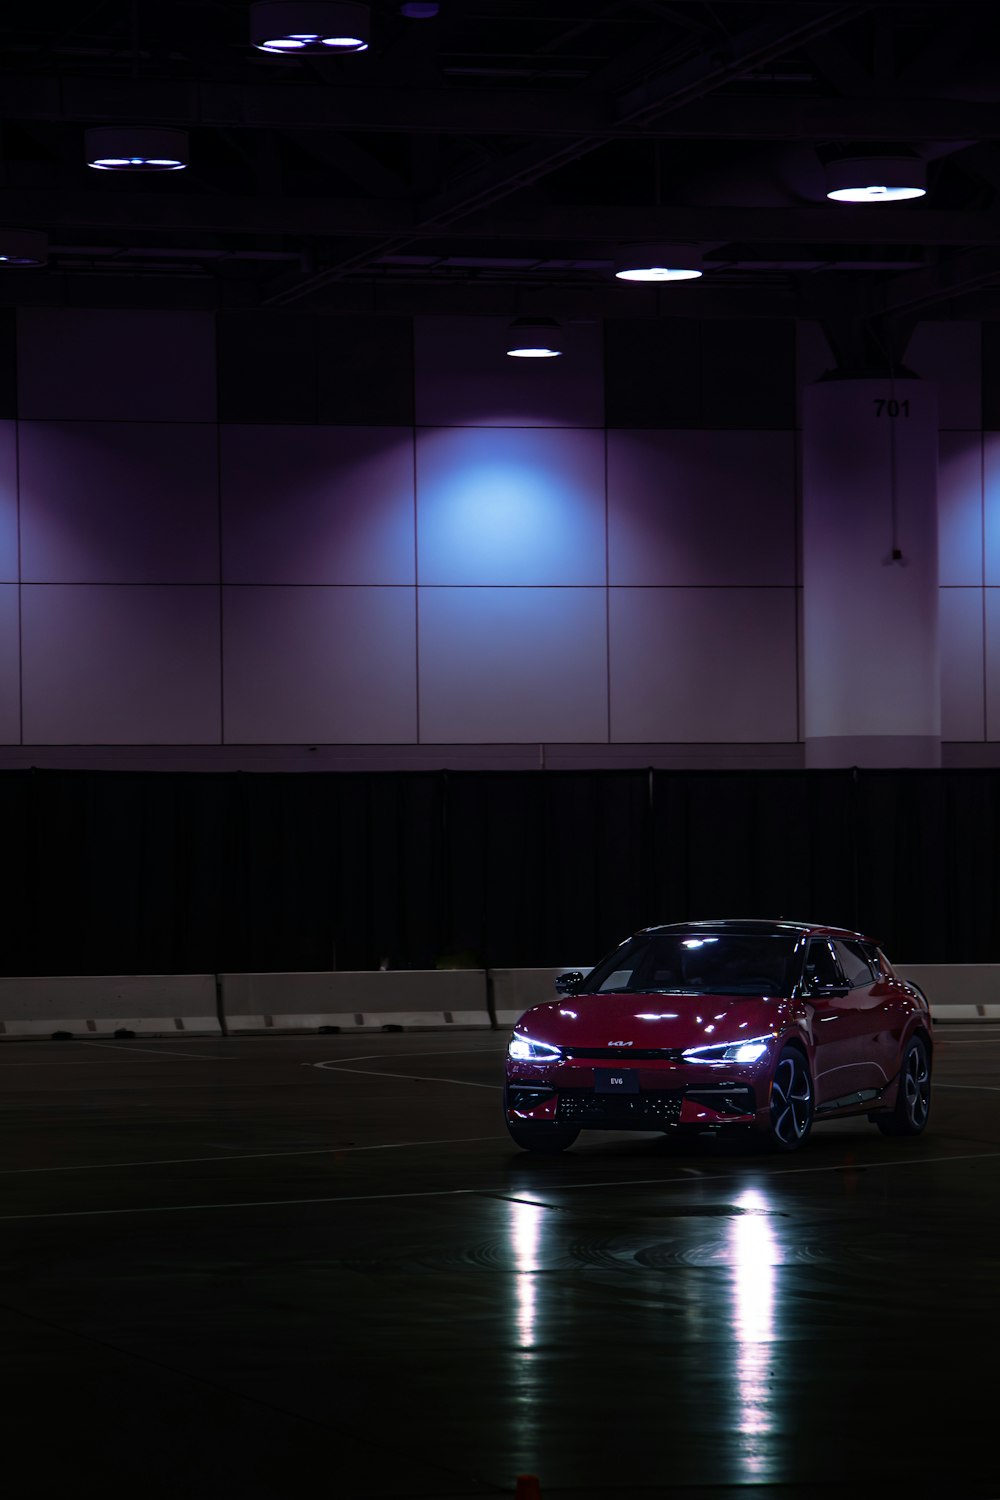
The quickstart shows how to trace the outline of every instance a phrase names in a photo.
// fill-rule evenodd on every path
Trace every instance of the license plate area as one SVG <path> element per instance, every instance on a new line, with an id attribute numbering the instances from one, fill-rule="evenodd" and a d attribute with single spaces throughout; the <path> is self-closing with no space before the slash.
<path id="1" fill-rule="evenodd" d="M 605 1069 L 595 1069 L 594 1091 L 599 1094 L 639 1094 L 639 1071 L 634 1069 Z"/>

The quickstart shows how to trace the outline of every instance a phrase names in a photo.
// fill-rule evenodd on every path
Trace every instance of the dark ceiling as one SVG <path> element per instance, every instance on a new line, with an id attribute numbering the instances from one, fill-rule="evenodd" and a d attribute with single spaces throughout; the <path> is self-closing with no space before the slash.
<path id="1" fill-rule="evenodd" d="M 847 361 L 870 325 L 901 339 L 919 317 L 989 318 L 1000 305 L 1000 42 L 995 3 L 745 3 L 741 0 L 442 0 L 436 19 L 406 20 L 394 0 L 373 5 L 373 43 L 368 53 L 316 61 L 268 56 L 249 47 L 247 1 L 49 0 L 5 9 L 0 24 L 0 225 L 48 231 L 52 254 L 47 270 L 6 272 L 0 279 L 0 302 L 222 308 L 278 307 L 402 313 L 550 314 L 560 317 L 817 317 L 836 333 Z M 85 166 L 83 132 L 91 124 L 181 125 L 191 133 L 190 170 L 135 180 Z M 913 153 L 927 162 L 928 197 L 896 205 L 840 205 L 824 199 L 823 161 L 845 154 Z M 702 281 L 656 289 L 615 283 L 610 262 L 622 240 L 696 240 L 707 261 Z"/>

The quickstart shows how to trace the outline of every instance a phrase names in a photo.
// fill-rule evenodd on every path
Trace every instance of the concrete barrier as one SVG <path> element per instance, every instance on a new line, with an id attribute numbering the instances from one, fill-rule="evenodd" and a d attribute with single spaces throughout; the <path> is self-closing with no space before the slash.
<path id="1" fill-rule="evenodd" d="M 465 1027 L 491 1027 L 485 970 L 399 971 L 226 974 L 220 975 L 226 1025 L 229 1032 L 268 1031 L 287 1029 L 316 1030 L 325 1025 L 346 1030 L 377 1029 L 390 1025 L 411 1028 L 453 1025 Z"/>
<path id="2" fill-rule="evenodd" d="M 558 975 L 573 970 L 586 974 L 593 965 L 563 965 L 555 968 L 494 969 L 488 970 L 493 1013 L 498 1027 L 511 1027 L 526 1009 L 534 1005 L 559 998 L 555 988 L 555 980 Z"/>
<path id="3" fill-rule="evenodd" d="M 965 1021 L 1000 1020 L 1000 965 L 893 965 L 901 977 L 914 981 L 923 989 L 930 1004 L 933 1019 L 943 1021 Z"/>
<path id="4" fill-rule="evenodd" d="M 98 1038 L 124 1028 L 138 1035 L 219 1034 L 224 1028 L 234 1032 L 315 1031 L 325 1026 L 351 1031 L 397 1026 L 409 1029 L 448 1026 L 507 1029 L 532 1005 L 556 999 L 555 977 L 568 969 L 589 970 L 585 964 L 526 969 L 267 973 L 243 974 L 80 976 L 0 978 L 0 1038 L 48 1037 L 57 1031 Z M 1000 965 L 899 965 L 898 973 L 919 983 L 928 996 L 933 1017 L 940 1021 L 1000 1021 Z M 221 1025 L 217 992 L 221 995 L 225 1023 Z"/>
<path id="5" fill-rule="evenodd" d="M 126 1029 L 140 1035 L 192 1032 L 220 1034 L 214 974 L 186 975 L 69 976 L 0 978 L 0 1037 L 48 1037 L 58 1030 L 77 1036 L 108 1036 L 118 1029 Z"/>

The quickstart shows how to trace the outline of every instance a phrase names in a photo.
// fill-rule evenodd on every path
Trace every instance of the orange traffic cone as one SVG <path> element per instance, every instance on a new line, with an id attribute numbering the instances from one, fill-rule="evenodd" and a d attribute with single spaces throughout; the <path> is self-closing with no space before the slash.
<path id="1" fill-rule="evenodd" d="M 541 1492 L 538 1478 L 533 1475 L 519 1475 L 516 1480 L 515 1500 L 542 1500 Z"/>

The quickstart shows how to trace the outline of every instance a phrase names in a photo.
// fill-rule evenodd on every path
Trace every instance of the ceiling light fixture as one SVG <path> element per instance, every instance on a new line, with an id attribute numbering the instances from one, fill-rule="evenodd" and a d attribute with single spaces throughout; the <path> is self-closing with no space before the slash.
<path id="1" fill-rule="evenodd" d="M 691 244 L 640 243 L 622 245 L 615 259 L 615 276 L 626 281 L 659 283 L 697 279 L 703 275 L 702 255 L 699 247 Z"/>
<path id="2" fill-rule="evenodd" d="M 47 237 L 43 232 L 1 228 L 0 233 L 0 267 L 31 268 L 45 265 L 48 257 L 48 244 Z"/>
<path id="3" fill-rule="evenodd" d="M 925 196 L 926 190 L 926 168 L 923 161 L 905 156 L 844 158 L 834 160 L 826 164 L 827 197 L 833 201 L 858 203 L 892 202 Z"/>
<path id="4" fill-rule="evenodd" d="M 186 131 L 168 128 L 137 126 L 90 127 L 85 134 L 87 165 L 99 170 L 127 172 L 160 172 L 183 170 L 188 164 L 188 136 Z"/>
<path id="5" fill-rule="evenodd" d="M 562 353 L 559 335 L 559 324 L 553 319 L 533 317 L 515 319 L 508 327 L 506 352 L 509 357 L 541 359 L 559 357 Z"/>
<path id="6" fill-rule="evenodd" d="M 252 45 L 261 51 L 289 56 L 345 54 L 364 51 L 368 48 L 370 35 L 369 5 L 350 0 L 261 0 L 250 6 Z"/>
<path id="7" fill-rule="evenodd" d="M 407 0 L 407 3 L 402 3 L 399 10 L 403 16 L 410 19 L 430 19 L 436 17 L 439 12 L 439 3 L 430 3 L 430 0 Z"/>

